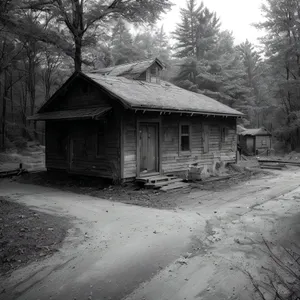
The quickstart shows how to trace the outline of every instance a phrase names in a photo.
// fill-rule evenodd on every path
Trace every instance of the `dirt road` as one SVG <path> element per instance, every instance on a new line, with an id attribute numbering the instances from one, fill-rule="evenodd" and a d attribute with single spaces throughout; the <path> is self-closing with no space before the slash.
<path id="1" fill-rule="evenodd" d="M 15 272 L 1 283 L 7 292 L 0 295 L 0 299 L 129 299 L 135 300 L 192 299 L 249 299 L 253 292 L 252 286 L 244 270 L 257 277 L 261 274 L 260 268 L 270 260 L 262 250 L 262 237 L 276 245 L 287 244 L 300 238 L 299 218 L 300 212 L 300 169 L 280 171 L 278 177 L 271 176 L 240 184 L 223 192 L 195 191 L 185 196 L 184 205 L 173 211 L 160 210 L 127 205 L 43 187 L 33 186 L 5 181 L 0 182 L 0 196 L 9 196 L 13 200 L 24 203 L 39 211 L 65 216 L 70 219 L 74 226 L 70 231 L 61 251 L 43 262 L 32 264 Z"/>

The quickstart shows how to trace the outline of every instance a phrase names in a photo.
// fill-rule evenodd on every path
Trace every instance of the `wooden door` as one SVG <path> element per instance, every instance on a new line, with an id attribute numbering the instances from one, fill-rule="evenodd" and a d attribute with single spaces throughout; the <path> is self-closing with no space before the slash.
<path id="1" fill-rule="evenodd" d="M 247 136 L 246 138 L 247 150 L 249 154 L 254 154 L 255 152 L 255 137 Z"/>
<path id="2" fill-rule="evenodd" d="M 159 160 L 158 155 L 158 124 L 140 124 L 139 130 L 140 134 L 140 144 L 139 142 L 140 147 L 139 152 L 140 150 L 140 172 L 145 173 L 158 172 L 159 170 L 158 164 Z"/>

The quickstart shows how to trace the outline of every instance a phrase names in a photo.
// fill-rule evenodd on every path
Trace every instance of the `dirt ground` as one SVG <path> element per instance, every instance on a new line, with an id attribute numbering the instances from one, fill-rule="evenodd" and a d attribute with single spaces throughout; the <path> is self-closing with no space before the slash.
<path id="1" fill-rule="evenodd" d="M 0 295 L 0 300 L 29 300 L 33 299 L 48 300 L 82 299 L 171 300 L 260 299 L 275 299 L 255 297 L 255 291 L 249 278 L 249 274 L 253 277 L 255 282 L 263 282 L 265 274 L 263 268 L 271 268 L 270 252 L 265 253 L 266 247 L 262 244 L 264 239 L 272 246 L 272 250 L 279 252 L 281 247 L 290 247 L 292 243 L 299 243 L 300 233 L 300 174 L 298 166 L 279 171 L 275 171 L 270 175 L 239 182 L 231 185 L 227 182 L 214 184 L 214 190 L 191 188 L 190 192 L 183 193 L 175 209 L 159 209 L 130 205 L 115 201 L 107 200 L 56 188 L 49 182 L 49 186 L 26 184 L 6 179 L 0 182 L 0 196 L 7 198 L 14 203 L 22 203 L 38 212 L 45 212 L 55 216 L 63 216 L 72 222 L 72 227 L 59 250 L 52 255 L 16 270 L 8 277 L 0 279 L 0 292 L 4 287 L 6 292 Z M 297 288 L 298 281 L 294 278 L 288 278 L 287 283 Z M 173 194 L 166 193 L 170 202 Z"/>
<path id="2" fill-rule="evenodd" d="M 29 263 L 43 259 L 51 255 L 58 250 L 62 242 L 66 236 L 67 230 L 69 227 L 68 221 L 64 218 L 35 211 L 22 204 L 15 203 L 7 200 L 7 197 L 0 197 L 0 276 L 10 272 Z"/>
<path id="3" fill-rule="evenodd" d="M 64 173 L 53 172 L 53 173 L 44 171 L 36 173 L 29 173 L 12 179 L 20 183 L 33 184 L 48 187 L 58 188 L 62 190 L 91 196 L 112 201 L 141 206 L 154 208 L 173 209 L 181 205 L 184 201 L 184 196 L 194 190 L 203 190 L 218 191 L 223 190 L 242 182 L 270 174 L 269 172 L 256 169 L 239 172 L 233 171 L 234 175 L 228 179 L 209 182 L 195 182 L 191 183 L 189 188 L 165 192 L 151 189 L 146 189 L 134 183 L 129 183 L 121 185 L 113 185 L 108 181 L 102 179 L 82 176 L 71 176 Z"/>

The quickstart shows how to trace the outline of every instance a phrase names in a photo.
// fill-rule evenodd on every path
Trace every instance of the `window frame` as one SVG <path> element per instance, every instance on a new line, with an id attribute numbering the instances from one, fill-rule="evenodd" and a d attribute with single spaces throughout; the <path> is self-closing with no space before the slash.
<path id="1" fill-rule="evenodd" d="M 191 132 L 191 123 L 187 122 L 180 122 L 179 125 L 179 144 L 178 142 L 179 150 L 179 155 L 190 155 L 192 151 L 192 147 Z M 181 140 L 182 136 L 188 136 L 189 138 L 189 150 L 182 150 L 182 145 Z M 188 134 L 184 133 L 183 135 L 182 133 L 182 126 L 188 126 L 189 131 Z"/>
<path id="2" fill-rule="evenodd" d="M 220 126 L 220 149 L 222 149 L 223 144 L 226 143 L 228 136 L 228 127 L 226 126 Z"/>

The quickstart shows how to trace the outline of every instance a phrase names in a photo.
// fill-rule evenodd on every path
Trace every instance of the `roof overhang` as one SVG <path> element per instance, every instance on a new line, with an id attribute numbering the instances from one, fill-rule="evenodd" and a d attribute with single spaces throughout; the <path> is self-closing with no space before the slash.
<path id="1" fill-rule="evenodd" d="M 159 108 L 139 107 L 131 107 L 130 109 L 134 110 L 135 112 L 140 111 L 144 112 L 148 111 L 153 112 L 159 112 L 162 114 L 169 114 L 173 113 L 180 114 L 184 114 L 193 116 L 194 115 L 203 115 L 208 117 L 209 116 L 215 116 L 230 117 L 241 118 L 245 116 L 244 114 L 236 114 L 212 112 L 204 111 L 191 111 L 181 110 L 167 109 Z"/>
<path id="2" fill-rule="evenodd" d="M 264 133 L 257 134 L 253 134 L 245 133 L 245 135 L 242 131 L 240 134 L 239 132 L 239 135 L 244 136 L 253 136 L 251 137 L 258 136 L 272 136 L 272 134 L 271 133 L 267 133 L 263 134 Z"/>
<path id="3" fill-rule="evenodd" d="M 28 120 L 37 121 L 58 120 L 79 120 L 94 119 L 96 120 L 102 117 L 110 110 L 111 110 L 111 107 L 98 107 L 96 108 L 88 108 L 72 110 L 66 110 L 54 111 L 50 112 L 38 113 L 34 115 L 27 118 Z"/>

